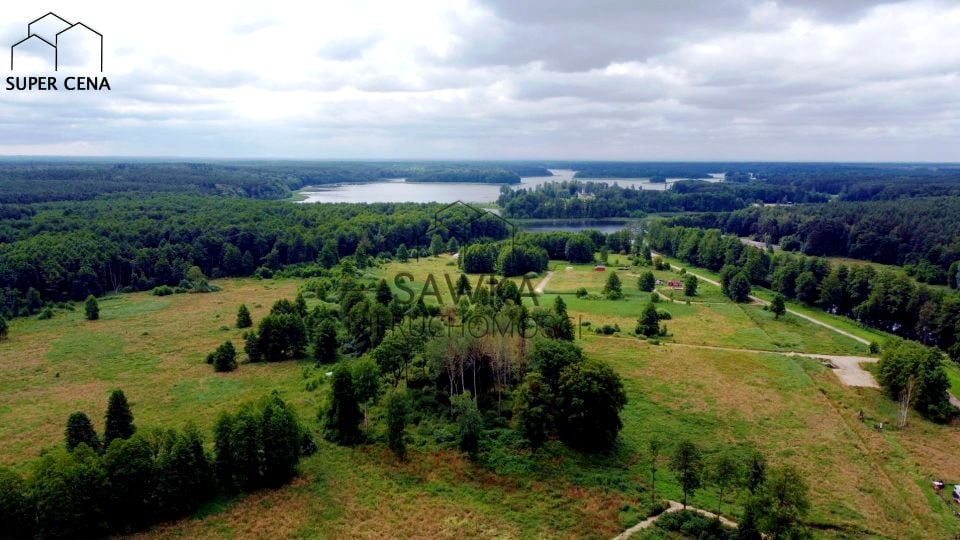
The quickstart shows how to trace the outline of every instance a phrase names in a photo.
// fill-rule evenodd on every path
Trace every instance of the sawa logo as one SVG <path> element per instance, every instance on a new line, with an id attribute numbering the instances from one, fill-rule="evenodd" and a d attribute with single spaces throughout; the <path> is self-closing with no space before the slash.
<path id="1" fill-rule="evenodd" d="M 10 71 L 31 73 L 31 76 L 12 76 L 6 78 L 6 90 L 111 90 L 106 77 L 88 75 L 92 73 L 102 73 L 104 56 L 103 35 L 83 22 L 71 22 L 52 12 L 27 23 L 27 36 L 12 45 L 10 51 Z M 62 84 L 55 76 L 35 74 L 66 71 L 75 74 L 62 79 Z"/>

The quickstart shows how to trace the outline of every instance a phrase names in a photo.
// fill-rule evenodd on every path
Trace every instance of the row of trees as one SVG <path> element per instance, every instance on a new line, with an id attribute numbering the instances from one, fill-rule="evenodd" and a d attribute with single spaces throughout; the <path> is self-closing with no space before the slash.
<path id="1" fill-rule="evenodd" d="M 293 477 L 301 452 L 315 450 L 312 440 L 301 427 L 294 412 L 275 392 L 256 404 L 246 404 L 234 415 L 223 413 L 217 423 L 213 455 L 205 449 L 202 434 L 190 424 L 184 430 L 136 429 L 126 398 L 120 390 L 110 396 L 102 442 L 84 413 L 71 414 L 65 434 L 66 446 L 46 452 L 33 466 L 27 479 L 8 469 L 0 469 L 0 517 L 3 538 L 96 538 L 112 533 L 128 533 L 158 522 L 188 515 L 220 492 L 229 493 L 265 486 L 279 486 Z"/>
<path id="2" fill-rule="evenodd" d="M 743 489 L 746 493 L 745 513 L 738 526 L 736 539 L 757 540 L 761 538 L 795 538 L 804 536 L 803 521 L 810 507 L 808 488 L 802 474 L 791 466 L 769 467 L 764 456 L 755 450 L 740 452 L 733 449 L 722 450 L 707 457 L 699 446 L 688 440 L 680 440 L 667 455 L 665 445 L 658 438 L 649 442 L 651 485 L 651 503 L 656 497 L 656 474 L 663 459 L 668 457 L 667 464 L 683 491 L 683 504 L 686 509 L 688 497 L 701 489 L 711 486 L 717 490 L 717 514 L 721 514 L 724 499 Z"/>
<path id="3" fill-rule="evenodd" d="M 749 293 L 748 284 L 769 288 L 789 299 L 794 299 L 831 313 L 846 316 L 866 325 L 932 346 L 939 347 L 955 360 L 960 360 L 960 296 L 915 282 L 901 272 L 876 269 L 869 265 L 832 264 L 824 258 L 784 253 L 772 254 L 765 250 L 742 244 L 737 238 L 723 235 L 716 229 L 707 230 L 656 223 L 650 227 L 649 240 L 654 248 L 692 264 L 720 272 L 728 290 L 735 289 L 734 296 L 745 298 Z"/>

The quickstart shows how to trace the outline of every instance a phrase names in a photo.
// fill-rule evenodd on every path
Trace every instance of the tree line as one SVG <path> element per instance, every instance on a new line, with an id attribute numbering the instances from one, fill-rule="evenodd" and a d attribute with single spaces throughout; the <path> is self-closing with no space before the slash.
<path id="1" fill-rule="evenodd" d="M 726 214 L 681 217 L 674 220 L 675 224 L 708 228 L 718 228 L 727 233 L 780 245 L 785 250 L 817 256 L 842 256 L 901 266 L 919 281 L 932 284 L 942 284 L 957 288 L 960 263 L 960 197 L 938 197 L 934 198 L 914 198 L 894 201 L 838 202 L 822 205 L 808 205 L 785 207 L 750 208 Z"/>
<path id="2" fill-rule="evenodd" d="M 32 466 L 26 478 L 11 470 L 0 468 L 0 516 L 4 538 L 97 538 L 112 534 L 125 534 L 146 528 L 153 524 L 191 514 L 218 494 L 230 494 L 284 484 L 295 475 L 300 456 L 317 450 L 312 438 L 302 427 L 294 411 L 275 392 L 255 403 L 244 403 L 236 413 L 222 412 L 215 426 L 213 453 L 209 451 L 199 430 L 189 423 L 184 429 L 140 429 L 133 424 L 133 416 L 123 391 L 116 390 L 110 396 L 102 438 L 95 430 L 89 418 L 82 412 L 72 413 L 67 422 L 64 446 L 46 451 Z"/>
<path id="3" fill-rule="evenodd" d="M 193 266 L 208 277 L 270 275 L 288 266 L 305 265 L 315 270 L 332 268 L 342 257 L 355 256 L 361 268 L 376 256 L 391 257 L 399 245 L 417 246 L 429 242 L 424 236 L 433 223 L 439 205 L 400 204 L 344 205 L 297 205 L 289 203 L 192 196 L 152 195 L 140 197 L 114 196 L 90 201 L 62 202 L 29 206 L 31 211 L 14 218 L 0 220 L 0 315 L 7 317 L 37 314 L 44 305 L 81 300 L 111 291 L 144 290 L 181 284 Z M 448 227 L 441 232 L 441 240 L 504 239 L 508 234 L 506 224 L 492 216 L 476 219 L 464 209 L 452 208 L 443 215 Z"/>

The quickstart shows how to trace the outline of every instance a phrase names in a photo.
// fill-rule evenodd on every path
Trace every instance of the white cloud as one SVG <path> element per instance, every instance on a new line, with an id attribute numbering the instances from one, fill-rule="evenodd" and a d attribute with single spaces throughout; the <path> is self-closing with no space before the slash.
<path id="1" fill-rule="evenodd" d="M 49 7 L 72 22 L 79 19 L 105 35 L 105 72 L 114 90 L 102 94 L 0 92 L 0 153 L 24 153 L 285 157 L 427 157 L 512 158 L 952 160 L 960 133 L 960 5 L 944 1 L 873 2 L 709 0 L 671 4 L 630 0 L 525 2 L 471 0 L 315 2 L 233 2 L 228 6 L 176 0 L 160 4 L 52 1 Z M 7 6 L 0 36 L 12 43 L 25 37 L 26 23 L 42 14 L 23 4 Z"/>

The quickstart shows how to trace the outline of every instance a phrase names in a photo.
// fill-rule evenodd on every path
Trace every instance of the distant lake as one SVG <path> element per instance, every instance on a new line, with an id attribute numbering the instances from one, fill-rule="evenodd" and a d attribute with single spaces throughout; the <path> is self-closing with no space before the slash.
<path id="1" fill-rule="evenodd" d="M 432 202 L 447 203 L 458 201 L 473 203 L 493 203 L 499 198 L 501 184 L 453 183 L 425 183 L 407 182 L 402 178 L 388 180 L 366 183 L 355 183 L 318 186 L 309 186 L 297 192 L 306 198 L 300 203 L 370 203 L 379 202 L 386 203 L 401 202 L 428 203 Z M 668 178 L 666 183 L 652 183 L 647 179 L 601 179 L 583 179 L 584 182 L 602 182 L 626 187 L 633 186 L 639 189 L 664 190 L 671 184 L 684 179 L 680 178 Z M 572 179 L 576 171 L 563 169 L 550 169 L 554 176 L 544 177 L 526 177 L 521 179 L 521 184 L 510 186 L 528 188 L 551 182 L 560 182 Z M 707 181 L 718 182 L 723 180 L 723 173 L 716 173 Z"/>

